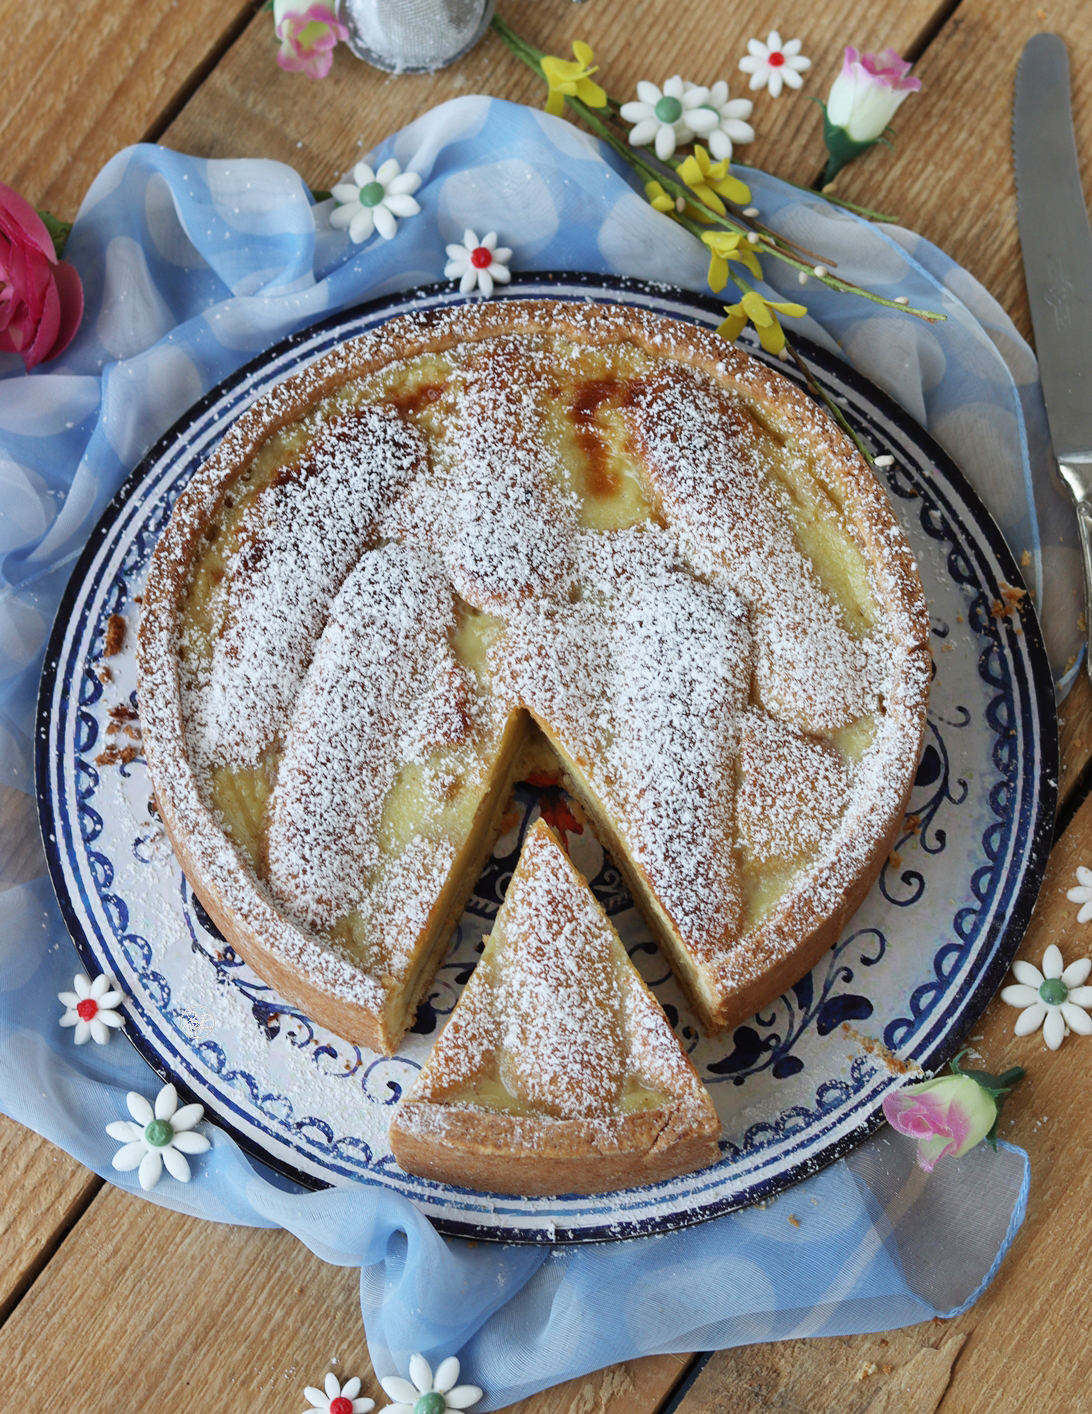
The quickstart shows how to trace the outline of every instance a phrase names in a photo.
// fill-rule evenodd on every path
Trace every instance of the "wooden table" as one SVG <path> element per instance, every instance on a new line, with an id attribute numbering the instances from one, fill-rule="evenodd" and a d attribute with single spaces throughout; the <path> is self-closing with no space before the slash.
<path id="1" fill-rule="evenodd" d="M 355 1372 L 378 1401 L 360 1320 L 356 1271 L 323 1265 L 289 1234 L 226 1228 L 189 1219 L 114 1190 L 39 1137 L 0 1116 L 0 1363 L 12 1408 L 104 1414 L 153 1410 L 296 1413 L 335 1357 L 342 1379 Z M 253 0 L 102 0 L 47 6 L 0 0 L 0 178 L 38 205 L 70 219 L 97 170 L 120 147 L 142 139 L 208 157 L 262 156 L 288 161 L 315 187 L 325 187 L 377 140 L 445 98 L 478 90 L 538 106 L 542 87 L 492 34 L 453 69 L 428 77 L 387 78 L 339 49 L 330 78 L 319 84 L 277 69 L 271 17 Z M 1014 1011 L 995 1002 L 983 1020 L 978 1046 L 993 1071 L 1021 1062 L 1031 1073 L 1006 1110 L 1010 1135 L 1032 1154 L 1033 1184 L 1027 1221 L 999 1277 L 979 1304 L 960 1319 L 876 1336 L 763 1345 L 716 1354 L 695 1375 L 691 1357 L 654 1357 L 601 1371 L 524 1402 L 528 1414 L 653 1414 L 681 1390 L 682 1414 L 929 1414 L 1092 1411 L 1091 1287 L 1083 1266 L 1092 1231 L 1092 1115 L 1087 1104 L 1092 1042 L 1074 1036 L 1054 1055 L 1034 1037 L 1013 1037 Z M 735 66 L 748 38 L 778 24 L 784 37 L 799 34 L 815 63 L 803 93 L 825 95 L 847 41 L 871 50 L 890 44 L 915 60 L 925 88 L 900 111 L 895 154 L 878 148 L 839 178 L 838 194 L 899 215 L 973 272 L 1031 337 L 1016 231 L 1009 111 L 1016 60 L 1028 36 L 1042 29 L 1058 31 L 1070 46 L 1079 148 L 1092 183 L 1092 31 L 1087 0 L 783 0 L 776 12 L 757 0 L 597 0 L 578 11 L 564 0 L 500 0 L 504 18 L 550 53 L 566 54 L 574 36 L 590 40 L 614 94 L 628 95 L 639 77 L 729 78 L 735 94 L 744 87 Z M 1092 802 L 1084 801 L 1092 758 L 1092 692 L 1083 676 L 1062 709 L 1062 802 L 1056 846 L 1022 956 L 1036 962 L 1053 939 L 1070 959 L 1089 951 L 1092 928 L 1081 929 L 1064 895 L 1079 862 L 1092 863 Z M 797 182 L 814 181 L 823 158 L 816 106 L 787 91 L 777 102 L 758 94 L 751 160 Z M 0 786 L 0 888 L 44 872 L 29 798 Z"/>

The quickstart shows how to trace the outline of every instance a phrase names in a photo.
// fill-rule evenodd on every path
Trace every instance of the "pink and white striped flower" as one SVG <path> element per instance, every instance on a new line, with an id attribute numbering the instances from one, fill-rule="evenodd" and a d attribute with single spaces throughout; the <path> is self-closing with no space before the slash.
<path id="1" fill-rule="evenodd" d="M 335 12 L 329 5 L 316 3 L 302 9 L 297 9 L 292 0 L 274 0 L 274 20 L 276 37 L 282 41 L 277 58 L 278 65 L 288 72 L 301 72 L 314 79 L 323 78 L 330 72 L 336 42 L 348 39 L 348 28 L 337 19 Z"/>
<path id="2" fill-rule="evenodd" d="M 826 107 L 827 117 L 832 125 L 843 128 L 853 142 L 866 143 L 879 138 L 884 132 L 895 113 L 908 96 L 921 88 L 921 80 L 908 74 L 912 64 L 900 57 L 894 49 L 888 48 L 877 54 L 862 54 L 850 45 L 845 50 L 843 66 L 831 89 Z"/>

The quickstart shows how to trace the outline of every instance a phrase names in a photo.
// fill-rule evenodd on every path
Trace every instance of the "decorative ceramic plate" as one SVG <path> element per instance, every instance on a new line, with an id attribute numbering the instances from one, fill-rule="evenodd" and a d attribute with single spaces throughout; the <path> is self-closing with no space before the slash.
<path id="1" fill-rule="evenodd" d="M 143 1055 L 254 1153 L 310 1187 L 373 1181 L 405 1194 L 446 1232 L 513 1241 L 583 1241 L 658 1232 L 698 1221 L 772 1195 L 847 1151 L 878 1126 L 880 1104 L 909 1062 L 935 1068 L 954 1052 L 998 987 L 1029 919 L 1050 844 L 1057 790 L 1057 739 L 1052 685 L 1036 621 L 1024 598 L 1014 612 L 1003 590 L 1021 584 L 1019 571 L 992 521 L 952 463 L 897 406 L 823 350 L 805 350 L 817 376 L 874 449 L 894 456 L 886 484 L 917 556 L 931 610 L 935 671 L 926 742 L 904 831 L 881 877 L 833 951 L 769 1009 L 730 1033 L 704 1038 L 610 859 L 568 813 L 563 792 L 519 788 L 516 816 L 494 851 L 400 1054 L 387 1059 L 326 1033 L 260 981 L 219 935 L 187 884 L 157 818 L 139 743 L 134 648 L 139 599 L 150 556 L 179 493 L 239 413 L 273 384 L 344 340 L 405 311 L 465 302 L 446 285 L 382 301 L 336 317 L 278 345 L 201 400 L 155 447 L 111 503 L 76 567 L 54 627 L 40 693 L 37 760 L 40 812 L 51 873 L 67 922 L 87 970 L 112 972 L 128 995 L 126 1032 Z M 530 1199 L 472 1192 L 407 1175 L 397 1167 L 388 1144 L 388 1121 L 471 973 L 514 866 L 523 834 L 538 811 L 567 831 L 572 853 L 663 1006 L 717 1104 L 724 1125 L 719 1164 L 668 1182 L 606 1195 Z M 709 327 L 721 319 L 720 305 L 689 294 L 597 277 L 559 275 L 514 280 L 504 297 L 540 295 L 628 303 Z M 110 616 L 123 615 L 129 626 L 121 653 L 103 657 Z"/>

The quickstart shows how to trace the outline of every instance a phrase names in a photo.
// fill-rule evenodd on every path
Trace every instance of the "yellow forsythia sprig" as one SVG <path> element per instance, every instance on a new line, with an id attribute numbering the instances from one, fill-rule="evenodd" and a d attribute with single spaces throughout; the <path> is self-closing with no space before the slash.
<path id="1" fill-rule="evenodd" d="M 756 329 L 762 346 L 768 353 L 779 354 L 785 346 L 785 336 L 777 317 L 778 313 L 792 317 L 800 317 L 807 313 L 806 307 L 790 302 L 769 301 L 753 290 L 747 290 L 738 304 L 724 307 L 728 317 L 718 328 L 718 333 L 730 341 L 734 341 L 750 320 Z"/>
<path id="2" fill-rule="evenodd" d="M 564 116 L 566 96 L 578 98 L 590 108 L 604 108 L 607 104 L 607 96 L 604 90 L 592 80 L 591 75 L 598 71 L 598 66 L 592 67 L 594 56 L 592 47 L 580 40 L 573 42 L 575 62 L 548 55 L 542 57 L 540 63 L 548 85 L 547 112 L 557 117 Z"/>

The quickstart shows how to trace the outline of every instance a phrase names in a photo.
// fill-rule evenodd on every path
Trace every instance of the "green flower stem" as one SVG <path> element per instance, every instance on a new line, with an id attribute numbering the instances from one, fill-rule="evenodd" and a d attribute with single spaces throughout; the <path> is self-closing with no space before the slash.
<path id="1" fill-rule="evenodd" d="M 58 259 L 62 258 L 67 239 L 74 223 L 62 221 L 47 211 L 39 211 L 38 213 L 50 236 L 54 246 L 55 253 Z"/>
<path id="2" fill-rule="evenodd" d="M 621 156 L 643 181 L 659 181 L 667 194 L 695 206 L 704 205 L 694 191 L 679 181 L 676 170 L 650 153 L 634 148 L 614 131 L 597 113 L 575 97 L 566 96 L 565 101 L 570 110 Z M 946 316 L 940 313 L 900 304 L 831 274 L 815 276 L 815 262 L 833 266 L 833 261 L 805 262 L 792 253 L 791 244 L 764 228 L 757 228 L 761 241 L 755 248 L 756 253 L 767 254 L 834 290 L 851 294 L 931 323 L 945 320 Z M 540 62 L 545 53 L 526 42 L 495 14 L 491 25 L 509 48 L 545 81 Z M 724 216 L 707 207 L 711 225 L 737 234 L 757 229 L 748 219 L 737 215 Z M 673 219 L 700 238 L 707 228 L 677 212 Z"/>
<path id="3" fill-rule="evenodd" d="M 814 270 L 816 262 L 835 266 L 835 261 L 815 259 L 810 263 L 793 254 L 791 243 L 742 216 L 723 216 L 706 206 L 713 225 L 737 234 L 755 230 L 762 238 L 760 244 L 754 247 L 757 253 L 768 254 L 834 290 L 854 294 L 878 304 L 932 322 L 945 321 L 945 314 L 900 304 L 831 274 L 816 277 Z M 643 179 L 659 181 L 668 195 L 679 198 L 694 206 L 704 205 L 693 190 L 678 180 L 676 169 L 650 154 L 632 148 L 615 134 L 605 123 L 579 100 L 566 97 L 566 103 L 594 131 L 612 146 Z M 672 218 L 699 237 L 709 228 L 678 213 Z"/>
<path id="4" fill-rule="evenodd" d="M 832 194 L 816 192 L 814 188 L 790 181 L 784 178 L 778 178 L 785 184 L 813 198 L 818 196 L 827 203 L 850 211 L 876 223 L 883 224 L 899 224 L 899 217 L 888 213 L 884 213 L 838 198 Z M 749 170 L 760 170 L 744 159 L 733 157 L 732 164 Z"/>
<path id="5" fill-rule="evenodd" d="M 790 340 L 786 339 L 785 348 L 805 379 L 809 392 L 822 403 L 843 432 L 849 437 L 869 466 L 875 471 L 873 455 L 859 435 L 846 418 L 843 412 L 817 381 L 806 363 L 798 354 Z"/>

